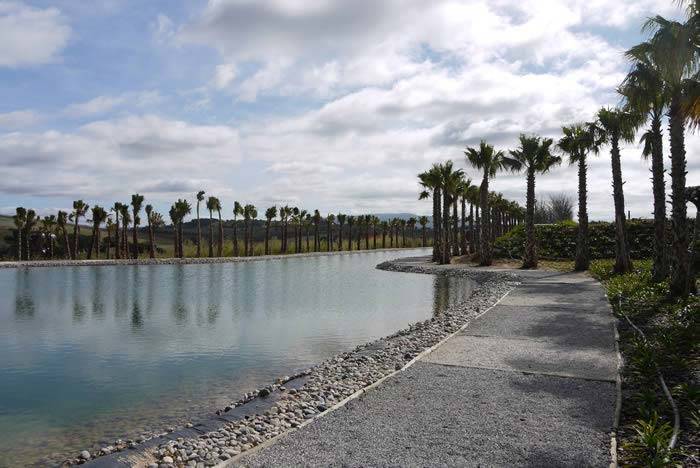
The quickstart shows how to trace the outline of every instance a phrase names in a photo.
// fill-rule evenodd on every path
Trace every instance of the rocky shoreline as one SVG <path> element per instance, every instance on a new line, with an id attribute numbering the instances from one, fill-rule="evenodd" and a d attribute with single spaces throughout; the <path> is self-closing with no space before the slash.
<path id="1" fill-rule="evenodd" d="M 421 247 L 407 247 L 405 248 L 385 248 L 381 249 L 322 252 L 314 252 L 246 257 L 216 257 L 160 258 L 152 259 L 148 258 L 130 259 L 61 260 L 4 261 L 0 261 L 0 269 L 11 269 L 33 267 L 39 267 L 43 268 L 52 267 L 87 266 L 141 265 L 172 265 L 236 263 L 269 260 L 277 260 L 289 258 L 299 258 L 318 257 L 348 254 L 357 254 L 375 252 L 388 252 L 424 249 Z"/>
<path id="2" fill-rule="evenodd" d="M 219 420 L 194 426 L 190 424 L 182 430 L 147 441 L 129 441 L 94 452 L 84 451 L 63 463 L 69 465 L 89 463 L 98 466 L 146 466 L 150 468 L 191 467 L 207 467 L 222 464 L 267 441 L 304 425 L 320 415 L 333 410 L 379 381 L 407 367 L 419 356 L 465 326 L 474 317 L 489 308 L 517 284 L 517 276 L 509 273 L 491 272 L 469 268 L 443 268 L 416 262 L 390 261 L 376 266 L 381 270 L 465 277 L 478 283 L 478 287 L 468 300 L 455 304 L 442 314 L 412 325 L 391 335 L 357 347 L 353 350 L 333 357 L 306 371 L 291 377 L 286 376 L 263 388 L 247 393 L 237 401 L 216 412 Z M 101 456 L 110 454 L 113 462 L 100 464 Z M 260 411 L 241 411 L 247 408 L 256 409 L 256 401 Z"/>

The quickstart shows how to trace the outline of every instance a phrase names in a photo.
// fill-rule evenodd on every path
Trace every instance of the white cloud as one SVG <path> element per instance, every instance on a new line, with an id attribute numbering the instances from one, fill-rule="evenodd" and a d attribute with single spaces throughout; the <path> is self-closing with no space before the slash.
<path id="1" fill-rule="evenodd" d="M 157 91 L 146 91 L 137 93 L 125 93 L 115 96 L 98 96 L 85 102 L 70 104 L 64 111 L 65 115 L 76 118 L 93 116 L 107 113 L 119 107 L 130 105 L 136 107 L 147 107 L 156 104 L 163 99 Z"/>
<path id="2" fill-rule="evenodd" d="M 19 111 L 14 111 L 6 113 L 0 113 L 0 129 L 16 129 L 30 127 L 36 124 L 42 120 L 42 116 L 31 110 L 21 110 Z"/>
<path id="3" fill-rule="evenodd" d="M 67 20 L 59 10 L 55 8 L 38 9 L 18 2 L 0 1 L 0 67 L 17 67 L 46 64 L 57 60 L 59 54 L 67 45 L 71 32 Z"/>
<path id="4" fill-rule="evenodd" d="M 155 43 L 165 44 L 171 42 L 175 36 L 176 32 L 174 24 L 172 20 L 167 15 L 159 14 L 151 24 L 151 29 Z"/>
<path id="5" fill-rule="evenodd" d="M 223 89 L 229 86 L 230 83 L 234 81 L 237 75 L 237 70 L 235 64 L 222 64 L 217 66 L 213 82 L 215 88 L 219 89 Z"/>

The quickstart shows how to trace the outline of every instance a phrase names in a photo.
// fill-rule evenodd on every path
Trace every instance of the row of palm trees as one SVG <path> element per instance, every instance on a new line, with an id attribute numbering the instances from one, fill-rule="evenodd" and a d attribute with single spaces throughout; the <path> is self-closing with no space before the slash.
<path id="1" fill-rule="evenodd" d="M 264 255 L 270 255 L 272 226 L 279 227 L 282 254 L 308 252 L 361 249 L 364 241 L 364 249 L 400 247 L 428 246 L 428 217 L 382 220 L 373 215 L 328 214 L 324 218 L 317 209 L 312 212 L 287 205 L 281 207 L 273 206 L 266 209 L 264 217 Z M 120 259 L 137 258 L 142 253 L 138 235 L 142 224 L 141 215 L 144 199 L 142 195 L 134 194 L 130 203 L 117 202 L 108 210 L 96 205 L 91 207 L 82 200 L 75 201 L 71 212 L 58 211 L 58 215 L 50 215 L 40 219 L 33 210 L 18 207 L 13 218 L 16 230 L 18 260 L 31 260 L 34 249 L 29 245 L 33 232 L 39 232 L 42 245 L 39 250 L 48 258 L 54 258 L 55 241 L 62 242 L 64 258 L 76 260 L 80 258 L 81 219 L 92 225 L 91 241 L 85 257 L 99 259 L 102 250 L 110 258 Z M 205 191 L 199 191 L 196 195 L 195 209 L 196 213 L 196 257 L 203 257 L 201 215 L 202 203 L 209 213 L 208 257 L 223 256 L 224 236 L 224 222 L 222 218 L 222 203 L 216 196 L 205 197 Z M 258 211 L 253 204 L 243 205 L 236 200 L 233 205 L 233 256 L 254 256 L 254 224 L 258 218 Z M 185 258 L 185 220 L 192 212 L 192 206 L 187 199 L 179 199 L 170 207 L 169 214 L 173 235 L 173 256 Z M 155 258 L 158 250 L 156 243 L 156 231 L 165 226 L 164 217 L 147 204 L 144 209 L 148 236 L 148 257 Z M 421 227 L 421 243 L 415 242 L 417 224 Z M 243 229 L 242 250 L 239 241 L 239 227 Z M 106 234 L 104 242 L 100 237 L 105 228 Z M 131 244 L 129 240 L 129 228 L 131 228 Z"/>
<path id="2" fill-rule="evenodd" d="M 493 177 L 498 169 L 503 163 L 502 154 L 494 151 L 493 147 L 483 143 L 479 149 L 472 149 L 466 153 L 485 170 L 485 177 L 480 187 L 473 185 L 471 180 L 465 177 L 463 170 L 455 168 L 452 161 L 434 165 L 428 170 L 418 175 L 420 184 L 423 189 L 418 198 L 423 199 L 432 198 L 434 227 L 433 232 L 433 260 L 440 263 L 449 263 L 453 256 L 472 254 L 478 251 L 482 264 L 487 265 L 491 263 L 493 240 L 523 220 L 523 210 L 517 203 L 507 200 L 501 194 L 488 192 L 488 176 Z M 470 208 L 467 216 L 467 204 Z"/>
<path id="3" fill-rule="evenodd" d="M 562 163 L 562 158 L 556 152 L 567 154 L 569 163 L 578 167 L 578 229 L 575 270 L 588 270 L 590 263 L 587 202 L 587 162 L 589 156 L 597 155 L 605 144 L 610 147 L 610 152 L 616 232 L 616 250 L 615 273 L 625 273 L 632 270 L 627 235 L 623 183 L 620 159 L 620 142 L 633 142 L 641 128 L 642 157 L 651 159 L 655 232 L 654 241 L 653 278 L 657 282 L 669 279 L 671 292 L 674 296 L 684 297 L 695 290 L 695 277 L 690 270 L 687 214 L 685 134 L 687 126 L 700 126 L 700 0 L 688 2 L 688 16 L 685 22 L 668 20 L 660 16 L 651 17 L 643 26 L 650 34 L 650 38 L 625 52 L 632 67 L 618 89 L 622 101 L 619 107 L 600 109 L 593 121 L 568 125 L 562 128 L 563 135 L 555 146 L 553 139 L 521 134 L 518 148 L 507 154 L 482 141 L 478 148 L 466 148 L 467 163 L 484 173 L 478 190 L 481 219 L 475 236 L 481 265 L 492 265 L 492 232 L 489 180 L 502 170 L 525 171 L 527 175 L 526 207 L 525 212 L 526 236 L 523 266 L 529 268 L 537 267 L 536 239 L 534 231 L 535 177 Z M 470 183 L 448 163 L 437 165 L 418 176 L 422 186 L 433 192 L 433 217 L 440 217 L 440 193 L 444 192 L 455 198 L 460 192 L 459 184 Z M 664 116 L 668 118 L 671 167 L 671 247 L 669 252 L 666 236 L 666 193 L 664 174 L 662 121 Z M 433 258 L 444 263 L 449 261 L 449 223 L 445 222 L 443 235 L 437 228 Z M 448 218 L 449 196 L 443 204 L 443 217 Z"/>

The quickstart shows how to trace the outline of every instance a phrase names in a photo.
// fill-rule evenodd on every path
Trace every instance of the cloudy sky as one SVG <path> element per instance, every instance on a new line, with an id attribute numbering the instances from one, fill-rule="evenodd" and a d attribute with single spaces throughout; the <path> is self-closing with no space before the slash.
<path id="1" fill-rule="evenodd" d="M 428 212 L 430 203 L 417 201 L 416 174 L 434 162 L 452 159 L 464 167 L 463 148 L 485 139 L 503 149 L 512 148 L 519 132 L 536 133 L 557 138 L 562 124 L 591 119 L 598 107 L 620 103 L 614 91 L 628 68 L 621 52 L 643 39 L 639 26 L 648 15 L 681 16 L 672 0 L 99 0 L 80 2 L 73 0 L 0 1 L 0 212 L 8 213 L 20 204 L 43 212 L 68 207 L 75 198 L 108 206 L 138 191 L 163 212 L 175 198 L 190 197 L 200 188 L 221 198 L 228 215 L 235 199 L 264 206 L 287 203 L 328 212 Z M 648 216 L 651 211 L 650 174 L 636 144 L 623 144 L 623 167 L 627 202 L 633 216 Z M 607 148 L 590 163 L 591 218 L 610 219 L 612 211 L 610 164 Z M 576 169 L 565 166 L 538 180 L 538 196 L 576 191 Z M 499 174 L 492 187 L 513 199 L 524 200 L 524 176 Z M 688 135 L 689 183 L 700 183 L 695 155 L 700 147 L 699 136 Z M 476 180 L 476 170 L 464 168 Z"/>

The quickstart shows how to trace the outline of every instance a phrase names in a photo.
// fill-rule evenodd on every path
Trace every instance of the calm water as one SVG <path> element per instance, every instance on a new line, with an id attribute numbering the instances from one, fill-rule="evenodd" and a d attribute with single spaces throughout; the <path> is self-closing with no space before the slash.
<path id="1" fill-rule="evenodd" d="M 398 256 L 396 252 L 373 253 L 226 264 L 42 268 L 0 271 L 0 467 L 42 462 L 41 456 L 62 454 L 184 421 L 184 417 L 204 414 L 277 377 L 303 369 L 357 345 L 385 335 L 444 310 L 450 303 L 469 297 L 471 284 L 461 280 L 375 270 L 376 263 Z M 400 255 L 417 255 L 423 251 L 406 251 Z"/>

